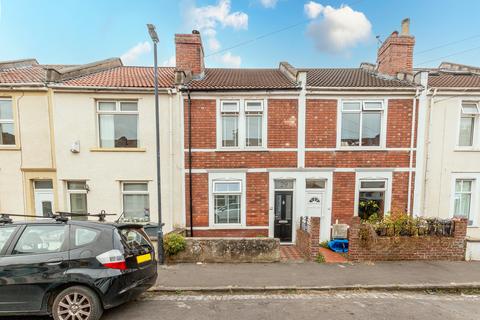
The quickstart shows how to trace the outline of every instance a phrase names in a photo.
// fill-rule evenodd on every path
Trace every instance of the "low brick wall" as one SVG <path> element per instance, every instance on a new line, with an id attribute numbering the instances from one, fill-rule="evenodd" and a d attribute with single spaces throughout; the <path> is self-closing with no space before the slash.
<path id="1" fill-rule="evenodd" d="M 320 221 L 320 217 L 309 217 L 309 222 L 307 230 L 301 228 L 297 230 L 296 235 L 296 245 L 298 249 L 302 254 L 306 260 L 315 260 L 319 253 L 319 243 Z"/>
<path id="2" fill-rule="evenodd" d="M 369 240 L 361 239 L 360 234 L 361 222 L 359 217 L 353 217 L 349 232 L 349 244 L 348 259 L 354 261 L 387 261 L 410 260 L 439 260 L 460 261 L 465 260 L 467 220 L 454 219 L 454 231 L 453 236 L 397 236 L 391 237 L 381 236 L 373 237 Z"/>
<path id="3" fill-rule="evenodd" d="M 247 263 L 260 262 L 276 262 L 280 261 L 280 243 L 278 239 L 268 238 L 202 238 L 186 238 L 186 249 L 176 255 L 167 257 L 167 263 L 194 263 L 198 262 L 217 263 L 234 263 L 243 262 Z"/>

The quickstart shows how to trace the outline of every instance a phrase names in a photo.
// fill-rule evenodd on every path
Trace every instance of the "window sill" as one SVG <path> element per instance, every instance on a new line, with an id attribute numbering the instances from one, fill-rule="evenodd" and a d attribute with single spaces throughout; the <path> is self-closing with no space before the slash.
<path id="1" fill-rule="evenodd" d="M 335 151 L 390 151 L 385 147 L 345 147 L 339 146 L 341 147 L 337 147 Z"/>
<path id="2" fill-rule="evenodd" d="M 267 152 L 270 151 L 266 148 L 218 148 L 214 151 L 219 152 Z"/>
<path id="3" fill-rule="evenodd" d="M 457 152 L 480 152 L 480 147 L 455 147 L 454 151 Z"/>
<path id="4" fill-rule="evenodd" d="M 211 229 L 241 229 L 245 228 L 245 225 L 241 224 L 215 224 L 209 227 Z"/>
<path id="5" fill-rule="evenodd" d="M 21 150 L 20 146 L 12 145 L 13 146 L 5 145 L 0 145 L 0 151 L 17 151 Z"/>
<path id="6" fill-rule="evenodd" d="M 146 152 L 146 149 L 144 148 L 92 148 L 91 147 L 90 152 Z"/>

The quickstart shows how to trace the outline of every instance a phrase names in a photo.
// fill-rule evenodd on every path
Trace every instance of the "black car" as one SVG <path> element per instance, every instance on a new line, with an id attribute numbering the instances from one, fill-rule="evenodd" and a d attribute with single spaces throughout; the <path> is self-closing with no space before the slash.
<path id="1" fill-rule="evenodd" d="M 57 320 L 96 320 L 100 318 L 103 310 L 114 307 L 132 299 L 154 285 L 157 275 L 154 247 L 140 225 L 130 224 L 113 224 L 63 219 L 42 219 L 43 221 L 0 223 L 0 315 L 50 314 Z"/>

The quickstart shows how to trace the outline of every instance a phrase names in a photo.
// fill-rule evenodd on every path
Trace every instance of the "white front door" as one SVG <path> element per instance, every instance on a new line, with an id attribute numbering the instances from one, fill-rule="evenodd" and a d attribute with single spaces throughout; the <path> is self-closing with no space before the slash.
<path id="1" fill-rule="evenodd" d="M 35 212 L 36 216 L 50 216 L 54 211 L 54 197 L 53 188 L 51 180 L 44 181 L 34 181 L 34 192 L 35 208 Z"/>

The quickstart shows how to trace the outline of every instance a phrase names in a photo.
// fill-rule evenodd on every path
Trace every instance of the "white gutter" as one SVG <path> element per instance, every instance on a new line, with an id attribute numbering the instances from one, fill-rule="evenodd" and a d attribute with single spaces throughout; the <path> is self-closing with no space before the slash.
<path id="1" fill-rule="evenodd" d="M 170 166 L 171 166 L 169 171 L 170 177 L 170 185 L 169 187 L 171 191 L 169 192 L 170 200 L 170 221 L 172 229 L 173 227 L 174 223 L 173 214 L 174 210 L 173 206 L 174 200 L 173 192 L 174 178 L 175 167 L 173 145 L 173 107 L 172 98 L 173 100 L 172 94 L 173 94 L 172 90 L 168 90 L 169 102 L 169 146 Z"/>
<path id="2" fill-rule="evenodd" d="M 305 146 L 306 124 L 306 88 L 307 72 L 299 72 L 297 77 L 297 81 L 301 84 L 301 90 L 298 96 L 298 116 L 297 139 L 297 168 L 305 168 Z"/>

